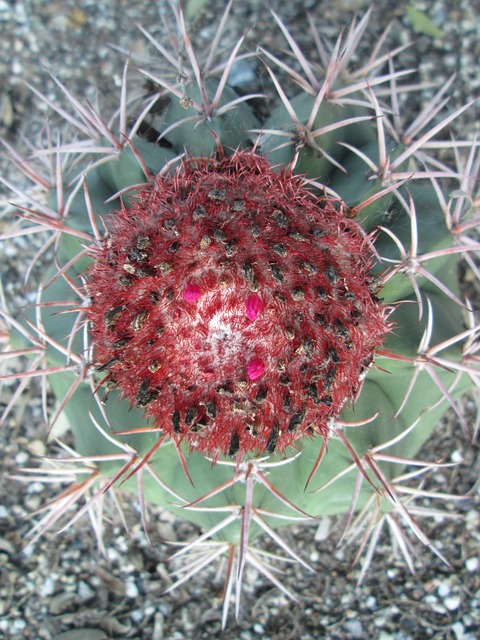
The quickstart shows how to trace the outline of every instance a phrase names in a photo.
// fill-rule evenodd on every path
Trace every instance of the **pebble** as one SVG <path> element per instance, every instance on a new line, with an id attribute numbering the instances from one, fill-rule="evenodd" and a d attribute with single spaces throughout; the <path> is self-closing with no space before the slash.
<path id="1" fill-rule="evenodd" d="M 77 591 L 81 600 L 84 602 L 88 601 L 95 597 L 95 592 L 88 583 L 83 580 L 79 580 Z"/>
<path id="2" fill-rule="evenodd" d="M 364 638 L 364 630 L 362 625 L 360 621 L 356 620 L 347 620 L 343 625 L 343 627 L 348 634 L 352 638 Z"/>
<path id="3" fill-rule="evenodd" d="M 139 593 L 139 591 L 137 585 L 132 581 L 126 581 L 125 586 L 125 595 L 129 598 L 134 599 L 138 597 Z"/>
<path id="4" fill-rule="evenodd" d="M 320 521 L 314 535 L 314 540 L 317 542 L 321 542 L 327 539 L 329 535 L 331 530 L 332 520 L 328 517 L 323 517 Z"/>
<path id="5" fill-rule="evenodd" d="M 54 594 L 56 590 L 56 585 L 57 579 L 52 576 L 48 576 L 44 581 L 39 591 L 40 596 L 44 598 L 48 597 Z"/>
<path id="6" fill-rule="evenodd" d="M 444 600 L 445 607 L 450 611 L 454 611 L 458 609 L 461 603 L 461 599 L 459 595 L 454 595 L 446 598 Z"/>

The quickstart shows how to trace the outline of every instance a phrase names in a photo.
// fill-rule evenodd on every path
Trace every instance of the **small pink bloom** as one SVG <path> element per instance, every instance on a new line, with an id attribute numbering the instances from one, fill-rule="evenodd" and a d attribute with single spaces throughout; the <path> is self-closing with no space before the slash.
<path id="1" fill-rule="evenodd" d="M 263 360 L 259 358 L 254 358 L 247 364 L 247 370 L 248 376 L 250 380 L 256 380 L 264 374 L 266 368 L 265 364 Z"/>
<path id="2" fill-rule="evenodd" d="M 245 306 L 245 311 L 247 316 L 252 322 L 256 320 L 263 308 L 263 302 L 260 296 L 255 293 L 251 293 L 247 298 Z"/>
<path id="3" fill-rule="evenodd" d="M 197 284 L 188 284 L 185 289 L 184 292 L 184 299 L 188 302 L 194 302 L 199 299 L 201 295 L 201 291 Z"/>

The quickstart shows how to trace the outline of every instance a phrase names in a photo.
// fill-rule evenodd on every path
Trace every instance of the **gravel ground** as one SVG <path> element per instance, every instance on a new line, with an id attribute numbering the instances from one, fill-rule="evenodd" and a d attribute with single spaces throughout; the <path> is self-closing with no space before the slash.
<path id="1" fill-rule="evenodd" d="M 360 569 L 352 566 L 356 549 L 336 550 L 341 521 L 333 520 L 290 529 L 285 535 L 318 572 L 307 576 L 299 566 L 289 566 L 285 580 L 303 594 L 300 603 L 290 603 L 259 576 L 249 574 L 238 625 L 232 621 L 225 633 L 220 631 L 220 585 L 212 571 L 166 598 L 161 595 L 169 583 L 165 559 L 172 550 L 163 540 L 187 540 L 195 528 L 156 509 L 150 514 L 150 543 L 139 522 L 138 506 L 125 500 L 128 533 L 107 518 L 105 537 L 106 558 L 98 555 L 95 538 L 86 519 L 58 536 L 49 535 L 24 551 L 31 513 L 54 495 L 51 487 L 41 483 L 22 485 L 0 476 L 0 635 L 10 640 L 91 640 L 132 638 L 142 640 L 219 638 L 247 640 L 263 636 L 266 640 L 371 638 L 381 640 L 473 640 L 480 637 L 479 531 L 478 492 L 474 490 L 479 476 L 478 445 L 472 446 L 452 417 L 444 421 L 423 456 L 434 460 L 448 452 L 451 460 L 465 459 L 453 472 L 438 471 L 430 482 L 445 492 L 471 495 L 458 509 L 464 518 L 439 519 L 425 528 L 450 563 L 449 567 L 421 549 L 414 576 L 393 556 L 387 539 L 381 539 L 370 571 L 360 588 L 356 585 Z M 24 149 L 43 120 L 45 109 L 24 84 L 25 80 L 51 97 L 57 96 L 49 69 L 77 95 L 114 107 L 124 60 L 114 47 L 148 56 L 145 40 L 136 27 L 138 21 L 153 31 L 167 3 L 76 0 L 45 2 L 37 0 L 0 1 L 0 134 L 10 143 Z M 443 30 L 443 37 L 434 39 L 414 33 L 403 2 L 378 2 L 371 28 L 372 42 L 392 18 L 396 19 L 391 41 L 398 44 L 417 37 L 416 47 L 403 53 L 404 64 L 418 66 L 421 78 L 443 81 L 457 71 L 455 103 L 461 104 L 479 92 L 480 7 L 477 1 L 411 2 L 418 9 L 428 9 L 433 20 Z M 0 433 L 3 469 L 32 466 L 34 455 L 50 452 L 36 388 L 32 387 Z M 364 9 L 366 2 L 322 2 L 291 0 L 286 10 L 279 1 L 268 3 L 280 11 L 304 47 L 310 46 L 303 11 L 310 9 L 325 34 L 333 36 L 350 20 L 353 8 Z M 262 1 L 238 0 L 229 27 L 233 38 L 249 24 L 255 24 L 255 34 L 272 49 L 279 42 Z M 26 257 L 36 250 L 20 240 L 9 248 L 1 271 L 7 299 L 16 301 Z M 472 107 L 457 126 L 461 136 L 474 131 L 479 112 Z M 8 178 L 14 178 L 13 169 L 0 159 L 0 167 Z M 13 389 L 6 385 L 2 402 L 8 401 Z M 0 219 L 0 230 L 8 224 Z"/>

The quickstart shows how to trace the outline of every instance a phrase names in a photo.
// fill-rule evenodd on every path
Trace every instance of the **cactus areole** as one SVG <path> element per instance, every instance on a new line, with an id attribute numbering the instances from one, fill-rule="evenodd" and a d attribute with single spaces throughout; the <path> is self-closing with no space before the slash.
<path id="1" fill-rule="evenodd" d="M 368 239 L 356 222 L 343 216 L 341 203 L 330 198 L 313 196 L 302 178 L 272 168 L 266 158 L 249 151 L 238 151 L 227 157 L 220 151 L 208 158 L 186 158 L 167 176 L 158 176 L 153 187 L 140 192 L 129 208 L 124 207 L 111 217 L 107 237 L 97 251 L 88 278 L 91 301 L 89 316 L 95 365 L 104 375 L 102 382 L 115 387 L 133 404 L 144 408 L 154 427 L 203 454 L 236 456 L 280 452 L 306 434 L 328 438 L 330 426 L 346 402 L 353 399 L 388 327 L 386 308 L 379 302 L 370 270 L 372 258 Z"/>

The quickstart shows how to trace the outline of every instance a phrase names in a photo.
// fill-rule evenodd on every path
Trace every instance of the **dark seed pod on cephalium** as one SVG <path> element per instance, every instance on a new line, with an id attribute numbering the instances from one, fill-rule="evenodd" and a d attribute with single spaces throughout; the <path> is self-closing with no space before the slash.
<path id="1" fill-rule="evenodd" d="M 189 158 L 170 176 L 157 178 L 154 188 L 141 192 L 130 209 L 124 208 L 113 216 L 107 244 L 98 250 L 95 264 L 89 274 L 89 290 L 92 300 L 89 317 L 96 364 L 116 385 L 123 396 L 142 408 L 158 428 L 205 454 L 240 456 L 249 452 L 266 453 L 281 452 L 294 441 L 313 432 L 327 438 L 332 420 L 355 394 L 374 351 L 388 330 L 387 311 L 372 293 L 368 239 L 351 219 L 345 220 L 333 200 L 312 196 L 301 179 L 272 169 L 267 160 L 250 152 L 236 152 L 231 157 Z M 117 283 L 125 273 L 125 263 L 109 260 L 111 254 L 129 256 L 129 286 L 120 288 Z"/>

